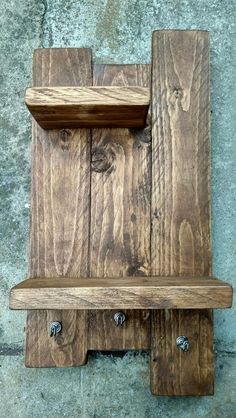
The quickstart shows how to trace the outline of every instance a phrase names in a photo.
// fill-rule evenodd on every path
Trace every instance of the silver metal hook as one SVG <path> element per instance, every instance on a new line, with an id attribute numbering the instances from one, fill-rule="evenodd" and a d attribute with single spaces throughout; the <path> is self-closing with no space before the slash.
<path id="1" fill-rule="evenodd" d="M 114 321 L 115 321 L 117 326 L 122 326 L 124 322 L 126 319 L 126 317 L 124 313 L 122 312 L 116 312 L 114 315 Z"/>
<path id="2" fill-rule="evenodd" d="M 56 334 L 60 333 L 60 332 L 62 328 L 62 324 L 58 321 L 54 321 L 50 324 L 49 331 L 49 336 L 51 337 L 55 337 L 56 335 Z"/>
<path id="3" fill-rule="evenodd" d="M 176 343 L 177 347 L 183 351 L 183 352 L 187 352 L 189 349 L 189 344 L 190 346 L 188 338 L 185 336 L 178 336 L 176 339 Z"/>

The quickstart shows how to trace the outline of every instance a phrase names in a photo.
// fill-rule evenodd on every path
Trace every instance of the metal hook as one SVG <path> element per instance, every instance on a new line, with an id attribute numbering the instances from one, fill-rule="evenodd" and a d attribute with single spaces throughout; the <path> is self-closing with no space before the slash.
<path id="1" fill-rule="evenodd" d="M 189 341 L 187 337 L 185 336 L 178 336 L 176 339 L 176 343 L 177 347 L 183 351 L 183 352 L 187 352 L 189 349 Z"/>
<path id="2" fill-rule="evenodd" d="M 114 315 L 114 321 L 115 321 L 117 326 L 122 326 L 124 322 L 126 319 L 126 317 L 124 313 L 122 312 L 116 312 Z"/>
<path id="3" fill-rule="evenodd" d="M 56 334 L 60 333 L 60 332 L 62 328 L 62 324 L 58 321 L 55 321 L 50 324 L 49 332 L 49 336 L 51 337 L 54 336 L 55 338 Z"/>

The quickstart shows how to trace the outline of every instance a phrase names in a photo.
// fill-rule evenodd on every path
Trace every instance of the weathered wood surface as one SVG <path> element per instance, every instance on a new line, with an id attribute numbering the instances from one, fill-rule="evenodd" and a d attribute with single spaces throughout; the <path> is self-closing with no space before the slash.
<path id="1" fill-rule="evenodd" d="M 32 145 L 31 192 L 31 206 L 29 272 L 30 277 L 62 277 L 88 276 L 89 229 L 90 219 L 90 198 L 89 194 L 90 182 L 90 131 L 85 129 L 71 130 L 58 130 L 44 131 L 33 121 Z M 28 312 L 26 331 L 26 365 L 30 367 L 37 367 L 70 366 L 83 364 L 86 359 L 86 333 L 82 331 L 86 324 L 86 312 L 78 311 L 58 311 L 45 312 Z M 34 52 L 33 73 L 34 86 L 64 86 L 79 85 L 84 86 L 92 84 L 91 58 L 91 51 L 87 49 L 39 49 Z M 61 320 L 64 331 L 55 339 L 48 337 L 48 327 L 52 320 Z"/>
<path id="2" fill-rule="evenodd" d="M 198 31 L 158 31 L 153 37 L 152 99 L 152 145 L 149 129 L 94 129 L 91 137 L 88 130 L 72 130 L 68 129 L 44 131 L 34 122 L 33 127 L 31 226 L 30 277 L 56 278 L 97 276 L 107 278 L 155 275 L 176 278 L 176 282 L 186 276 L 211 276 L 210 209 L 209 65 L 208 33 Z M 212 314 L 209 309 L 181 310 L 124 309 L 128 319 L 121 328 L 115 326 L 112 309 L 93 309 L 88 310 L 33 310 L 28 315 L 26 334 L 26 365 L 35 367 L 80 365 L 85 362 L 88 349 L 110 350 L 151 348 L 151 389 L 155 395 L 204 395 L 213 393 L 213 327 Z M 91 59 L 88 50 L 52 50 L 36 50 L 34 61 L 34 86 L 92 86 Z M 149 86 L 149 65 L 109 66 L 99 65 L 94 67 L 93 85 L 98 86 Z M 53 320 L 62 321 L 64 331 L 54 339 L 48 337 L 48 325 Z M 190 339 L 190 350 L 185 354 L 176 347 L 176 337 L 184 334 Z M 220 284 L 209 290 L 208 297 L 212 304 L 213 292 L 224 289 L 225 304 L 231 299 L 231 288 Z M 149 280 L 140 276 L 137 280 Z M 110 291 L 117 292 L 118 286 Z"/>
<path id="3" fill-rule="evenodd" d="M 151 162 L 150 133 L 148 127 L 146 131 L 140 130 L 115 129 L 93 129 L 92 139 L 91 186 L 91 229 L 90 252 L 90 276 L 106 277 L 148 275 L 150 266 L 150 212 Z M 137 84 L 147 85 L 149 81 L 149 69 L 144 65 L 131 65 L 127 66 L 105 66 L 97 67 L 97 71 L 94 76 L 94 84 L 128 85 Z"/>
<path id="4" fill-rule="evenodd" d="M 73 278 L 69 279 L 64 277 L 62 278 L 51 278 L 47 279 L 43 278 L 26 280 L 13 288 L 11 292 L 11 302 L 10 307 L 14 309 L 87 309 L 95 308 L 100 309 L 160 309 L 164 308 L 169 309 L 185 309 L 222 308 L 231 307 L 232 303 L 232 290 L 231 286 L 219 280 L 213 278 L 195 277 L 191 278 L 185 277 L 148 277 L 98 278 Z"/>
<path id="5" fill-rule="evenodd" d="M 90 258 L 88 248 L 90 217 L 90 143 L 89 132 L 84 130 L 52 130 L 48 132 L 42 130 L 38 125 L 34 124 L 32 162 L 31 246 L 29 275 L 36 277 L 69 276 L 67 277 L 88 276 L 90 263 L 91 270 L 97 270 L 96 250 L 96 241 L 102 217 L 97 224 L 98 230 L 92 225 L 94 235 L 91 239 Z M 26 331 L 26 365 L 30 367 L 60 367 L 83 364 L 86 360 L 87 349 L 114 349 L 144 349 L 150 347 L 150 330 L 149 311 L 136 310 L 125 312 L 129 320 L 122 328 L 116 326 L 113 320 L 114 311 L 84 311 L 69 310 L 67 312 L 52 310 L 43 312 L 31 311 L 28 315 Z M 148 196 L 150 177 L 147 173 L 148 163 L 150 172 L 150 137 L 148 129 L 133 131 L 113 129 L 106 130 L 96 129 L 95 134 L 96 138 L 93 142 L 92 169 L 97 177 L 105 169 L 101 167 L 107 154 L 109 160 L 109 146 L 98 146 L 98 139 L 103 138 L 105 145 L 108 132 L 114 143 L 112 148 L 126 149 L 126 163 L 130 163 L 134 172 L 126 187 L 128 191 L 127 202 L 133 199 L 135 203 L 139 201 L 142 206 L 130 212 L 127 229 L 131 229 L 130 235 L 131 249 L 127 243 L 128 235 L 124 235 L 123 248 L 115 245 L 112 253 L 108 254 L 110 266 L 109 271 L 115 275 L 119 274 L 117 260 L 117 255 L 120 250 L 125 263 L 123 275 L 129 267 L 127 274 L 147 274 L 149 265 L 150 203 Z M 76 77 L 77 71 L 87 75 L 86 84 L 91 84 L 89 69 L 77 50 L 40 50 L 35 52 L 34 63 L 34 84 L 49 86 L 82 84 L 80 77 Z M 94 66 L 94 83 L 98 85 L 138 85 L 149 86 L 149 66 Z M 55 320 L 60 320 L 64 326 L 62 332 L 55 340 L 48 337 L 48 325 Z M 100 189 L 101 181 L 96 189 L 94 185 L 93 201 L 97 205 L 103 201 L 103 194 L 96 196 Z M 100 247 L 111 246 L 111 233 L 100 238 Z M 102 270 L 97 271 L 97 275 L 103 275 L 103 270 L 108 260 L 101 261 Z M 124 207 L 122 201 L 118 203 L 123 217 Z M 142 240 L 146 245 L 140 250 L 138 240 Z M 112 175 L 118 185 L 119 169 L 116 175 Z M 136 219 L 141 220 L 140 227 L 135 226 Z M 111 212 L 110 227 L 117 217 L 112 221 L 113 212 Z M 138 173 L 138 166 L 142 162 L 143 167 Z M 82 198 L 75 199 L 79 192 Z M 79 182 L 76 187 L 76 175 Z M 78 217 L 74 205 L 77 205 Z M 77 70 L 74 75 L 74 64 Z M 138 262 L 140 256 L 143 263 Z M 69 65 L 64 67 L 64 61 Z M 116 151 L 110 150 L 116 156 Z M 139 335 L 134 331 L 139 329 Z"/>
<path id="6" fill-rule="evenodd" d="M 90 276 L 99 277 L 145 276 L 149 274 L 150 260 L 150 222 L 151 150 L 150 131 L 148 126 L 145 130 L 111 129 L 92 129 L 91 193 L 91 228 L 90 251 Z M 113 349 L 144 349 L 150 347 L 150 314 L 148 310 L 126 311 L 127 319 L 122 327 L 115 327 L 113 319 L 114 311 L 110 310 L 106 311 L 97 310 L 89 314 L 89 345 L 91 349 L 97 346 L 100 350 Z M 149 65 L 96 65 L 93 72 L 93 86 L 139 86 L 148 87 L 150 82 Z M 97 324 L 101 324 L 101 329 L 98 327 L 96 332 Z M 139 333 L 135 332 L 138 328 Z"/>
<path id="7" fill-rule="evenodd" d="M 198 275 L 207 276 L 211 275 L 210 208 L 210 129 L 209 74 L 209 46 L 208 33 L 201 31 L 158 31 L 153 33 L 152 82 L 152 211 L 151 256 L 151 275 L 174 275 Z M 211 312 L 202 310 L 191 313 L 182 311 L 165 312 L 153 311 L 152 316 L 151 383 L 152 393 L 160 395 L 205 395 L 213 392 L 213 330 Z M 188 335 L 195 329 L 194 339 L 190 341 L 190 349 L 188 353 L 177 351 L 175 339 L 179 335 Z"/>
<path id="8" fill-rule="evenodd" d="M 145 309 L 137 310 L 139 309 L 122 309 L 122 311 L 125 315 L 126 319 L 122 326 L 123 327 L 117 326 L 114 320 L 114 314 L 118 311 L 116 310 L 105 309 L 107 310 L 90 310 L 88 317 L 89 320 L 88 325 L 88 338 L 87 342 L 89 350 L 109 351 L 120 350 L 146 350 L 150 348 L 150 311 Z"/>
<path id="9" fill-rule="evenodd" d="M 129 87 L 127 86 L 95 86 L 91 87 L 44 87 L 30 88 L 26 90 L 25 101 L 30 111 L 41 127 L 45 129 L 91 127 L 134 127 L 136 128 L 145 127 L 150 98 L 149 89 L 144 87 L 136 86 Z"/>
<path id="10" fill-rule="evenodd" d="M 209 395 L 213 393 L 214 379 L 213 356 L 213 333 L 212 329 L 213 325 L 211 310 L 195 310 L 153 310 L 151 318 L 151 390 L 154 395 L 171 396 L 192 396 Z M 190 346 L 188 352 L 184 352 L 179 349 L 176 344 L 176 338 L 179 336 L 187 336 L 189 340 Z"/>

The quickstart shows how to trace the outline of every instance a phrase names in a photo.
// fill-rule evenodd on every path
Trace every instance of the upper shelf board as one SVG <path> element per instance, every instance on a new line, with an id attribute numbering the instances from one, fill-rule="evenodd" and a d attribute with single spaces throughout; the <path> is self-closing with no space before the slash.
<path id="1" fill-rule="evenodd" d="M 140 128 L 145 126 L 150 99 L 150 94 L 148 88 L 136 86 L 130 87 L 114 87 L 107 86 L 103 87 L 39 87 L 27 88 L 25 96 L 25 103 L 35 119 L 42 128 L 47 129 L 109 127 L 119 127 Z"/>

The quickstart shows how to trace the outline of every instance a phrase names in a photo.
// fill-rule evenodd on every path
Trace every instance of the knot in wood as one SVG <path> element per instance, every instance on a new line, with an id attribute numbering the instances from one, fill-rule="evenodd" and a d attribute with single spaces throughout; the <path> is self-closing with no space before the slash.
<path id="1" fill-rule="evenodd" d="M 129 130 L 132 136 L 134 136 L 135 140 L 135 145 L 139 148 L 143 147 L 142 146 L 141 143 L 150 144 L 151 142 L 151 126 L 149 125 L 142 129 L 131 129 Z"/>
<path id="2" fill-rule="evenodd" d="M 130 276 L 145 276 L 145 274 L 143 270 L 142 270 L 144 267 L 142 262 L 136 261 L 134 259 L 134 261 L 129 267 L 127 270 L 127 275 Z"/>
<path id="3" fill-rule="evenodd" d="M 173 91 L 173 94 L 176 99 L 181 98 L 182 98 L 183 94 L 183 92 L 182 88 L 178 87 L 175 87 Z"/>
<path id="4" fill-rule="evenodd" d="M 60 139 L 64 142 L 68 141 L 68 140 L 71 135 L 71 131 L 67 129 L 62 129 L 60 132 Z"/>
<path id="5" fill-rule="evenodd" d="M 111 169 L 113 165 L 114 157 L 114 155 L 112 151 L 107 149 L 101 148 L 97 148 L 93 151 L 91 161 L 92 166 L 92 170 L 99 173 L 105 172 Z"/>
<path id="6" fill-rule="evenodd" d="M 64 152 L 65 151 L 69 149 L 69 140 L 71 135 L 71 131 L 67 129 L 62 129 L 61 131 L 60 129 L 59 135 L 61 143 L 60 142 L 61 148 Z"/>

